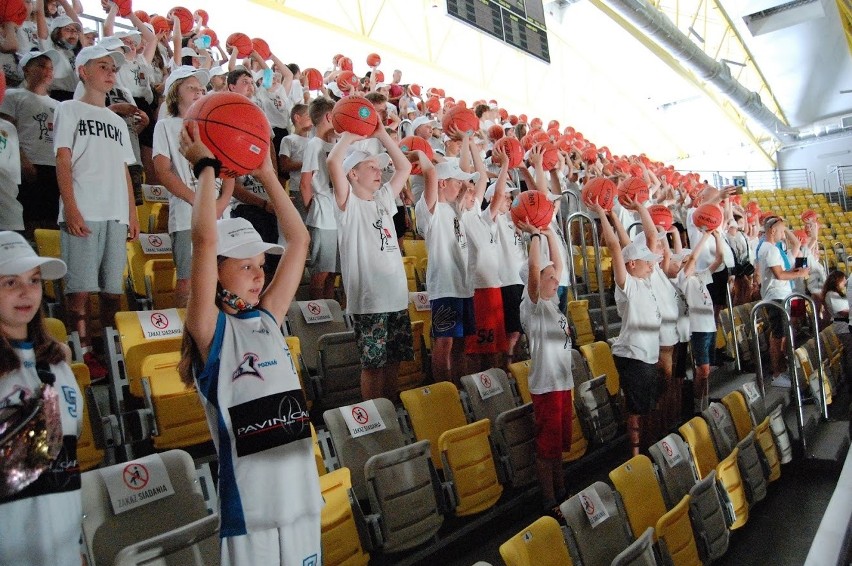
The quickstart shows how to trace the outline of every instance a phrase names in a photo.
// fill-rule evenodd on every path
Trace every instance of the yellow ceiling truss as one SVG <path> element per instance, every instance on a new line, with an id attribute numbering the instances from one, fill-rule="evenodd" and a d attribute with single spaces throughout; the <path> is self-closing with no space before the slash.
<path id="1" fill-rule="evenodd" d="M 852 53 L 852 1 L 848 0 L 835 0 L 840 14 L 840 19 L 850 53 Z"/>

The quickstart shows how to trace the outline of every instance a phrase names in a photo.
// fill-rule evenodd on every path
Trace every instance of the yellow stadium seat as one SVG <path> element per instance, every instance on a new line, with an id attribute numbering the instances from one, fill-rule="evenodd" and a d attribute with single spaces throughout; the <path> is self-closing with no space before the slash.
<path id="1" fill-rule="evenodd" d="M 424 343 L 427 351 L 431 351 L 432 340 L 431 333 L 431 310 L 418 310 L 413 303 L 409 302 L 408 307 L 409 318 L 413 324 L 419 322 L 423 324 L 423 329 L 422 334 Z"/>
<path id="2" fill-rule="evenodd" d="M 148 297 L 152 304 L 153 309 L 162 309 L 175 308 L 177 304 L 175 292 L 177 280 L 176 267 L 172 258 L 147 260 L 144 265 L 144 276 L 146 296 Z"/>
<path id="3" fill-rule="evenodd" d="M 739 440 L 743 439 L 751 432 L 753 427 L 750 414 L 748 408 L 745 398 L 741 392 L 737 391 L 733 391 L 722 397 L 722 402 L 728 410 L 732 418 L 737 434 Z"/>
<path id="4" fill-rule="evenodd" d="M 458 391 L 452 383 L 446 382 L 439 382 L 432 385 L 400 392 L 400 398 L 408 413 L 418 441 L 426 439 L 430 440 L 433 462 L 438 469 L 442 469 L 442 462 L 438 445 L 438 439 L 444 431 L 454 428 L 462 427 L 468 424 L 460 401 Z"/>
<path id="5" fill-rule="evenodd" d="M 704 419 L 697 415 L 685 423 L 678 429 L 680 434 L 688 444 L 699 479 L 706 477 L 709 472 L 717 467 L 719 463 L 709 427 Z"/>
<path id="6" fill-rule="evenodd" d="M 418 261 L 427 257 L 427 249 L 425 240 L 417 240 L 419 239 L 410 240 L 406 239 L 403 243 L 404 255 L 414 257 L 418 259 Z"/>
<path id="7" fill-rule="evenodd" d="M 60 231 L 48 229 L 36 229 L 34 233 L 37 254 L 45 257 L 61 258 L 60 239 Z M 61 286 L 61 280 L 55 281 L 44 281 L 43 284 L 45 298 L 47 302 L 56 305 L 61 302 L 62 295 Z"/>
<path id="8" fill-rule="evenodd" d="M 735 530 L 745 525 L 748 520 L 749 514 L 749 506 L 743 482 L 738 466 L 737 458 L 739 453 L 739 448 L 735 448 L 730 455 L 720 462 L 716 469 L 717 477 L 719 482 L 726 491 L 734 513 L 734 520 L 730 527 L 731 530 Z"/>
<path id="9" fill-rule="evenodd" d="M 77 458 L 80 471 L 83 472 L 98 466 L 103 461 L 104 455 L 104 451 L 98 448 L 95 443 L 91 423 L 86 395 L 86 390 L 91 384 L 89 369 L 84 363 L 72 363 L 71 368 L 75 376 L 78 385 L 82 393 L 83 399 L 79 400 L 83 403 L 82 425 L 80 435 L 77 442 Z"/>
<path id="10" fill-rule="evenodd" d="M 500 554 L 507 566 L 573 566 L 559 523 L 553 517 L 545 516 L 538 519 L 525 529 L 502 544 L 499 548 Z"/>
<path id="11" fill-rule="evenodd" d="M 699 555 L 694 533 L 691 524 L 689 515 L 690 507 L 690 495 L 685 495 L 678 504 L 660 518 L 655 527 L 655 534 L 661 548 L 665 548 L 674 566 L 703 566 Z"/>
<path id="12" fill-rule="evenodd" d="M 309 409 L 312 405 L 312 400 L 308 396 L 310 389 L 305 387 L 305 380 L 307 375 L 307 371 L 302 358 L 301 342 L 298 336 L 286 336 L 285 341 L 295 366 L 301 387 L 306 396 Z"/>
<path id="13" fill-rule="evenodd" d="M 325 503 L 321 513 L 321 539 L 323 551 L 323 565 L 328 566 L 365 566 L 369 563 L 370 555 L 363 549 L 350 500 L 349 491 L 351 487 L 350 473 L 348 468 L 341 468 L 321 476 L 320 481 L 321 492 Z"/>
<path id="14" fill-rule="evenodd" d="M 770 426 L 770 418 L 766 417 L 763 421 L 756 426 L 754 430 L 757 443 L 763 451 L 770 472 L 768 479 L 769 483 L 781 478 L 781 467 L 780 458 L 772 433 Z"/>
<path id="15" fill-rule="evenodd" d="M 567 306 L 569 316 L 576 333 L 576 345 L 581 346 L 595 342 L 594 331 L 589 313 L 588 300 L 580 300 L 578 301 L 569 301 Z"/>
<path id="16" fill-rule="evenodd" d="M 609 477 L 616 490 L 620 493 L 634 537 L 640 535 L 649 527 L 655 527 L 660 518 L 666 514 L 666 506 L 653 469 L 653 464 L 647 456 L 640 454 L 610 471 Z"/>
<path id="17" fill-rule="evenodd" d="M 142 363 L 147 356 L 155 354 L 180 351 L 183 338 L 181 334 L 161 339 L 146 339 L 141 326 L 137 312 L 122 311 L 115 314 L 115 327 L 120 348 L 124 361 L 124 371 L 131 395 L 142 399 L 144 394 L 141 382 L 142 372 Z M 180 318 L 185 319 L 186 309 L 177 309 Z"/>
<path id="18" fill-rule="evenodd" d="M 527 403 L 531 402 L 531 395 L 529 391 L 528 378 L 531 366 L 531 360 L 525 360 L 510 364 L 508 368 L 510 374 L 515 381 L 518 392 L 523 402 Z"/>
<path id="19" fill-rule="evenodd" d="M 606 375 L 606 383 L 608 392 L 611 396 L 615 396 L 619 393 L 620 387 L 620 379 L 614 362 L 609 344 L 607 342 L 600 341 L 581 346 L 580 350 L 586 360 L 592 375 L 596 377 L 602 375 Z"/>
<path id="20" fill-rule="evenodd" d="M 319 475 L 322 476 L 327 473 L 321 449 L 319 445 L 318 437 L 313 423 L 310 424 L 312 439 L 313 449 L 316 467 Z"/>
<path id="21" fill-rule="evenodd" d="M 169 207 L 167 203 L 157 202 L 151 208 L 150 215 L 146 222 L 139 225 L 143 227 L 147 226 L 148 233 L 164 233 L 168 231 L 168 227 Z"/>
<path id="22" fill-rule="evenodd" d="M 562 462 L 571 462 L 579 459 L 585 454 L 588 448 L 588 442 L 584 434 L 580 420 L 578 411 L 574 408 L 573 413 L 572 435 L 570 451 L 562 453 Z"/>
<path id="23" fill-rule="evenodd" d="M 401 258 L 405 272 L 409 292 L 416 292 L 420 290 L 420 286 L 419 284 L 416 263 L 417 265 L 417 258 L 410 256 L 405 256 Z"/>

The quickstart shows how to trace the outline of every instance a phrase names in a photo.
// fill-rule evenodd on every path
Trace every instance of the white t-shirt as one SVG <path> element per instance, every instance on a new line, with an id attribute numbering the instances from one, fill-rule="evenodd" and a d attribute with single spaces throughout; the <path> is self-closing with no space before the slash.
<path id="1" fill-rule="evenodd" d="M 23 207 L 16 197 L 19 191 L 18 186 L 21 182 L 21 172 L 20 153 L 18 135 L 14 125 L 7 121 L 0 119 L 0 230 L 23 230 Z"/>
<path id="2" fill-rule="evenodd" d="M 571 364 L 572 360 L 570 330 L 566 317 L 559 309 L 557 304 L 550 300 L 539 299 L 534 305 L 525 291 L 520 306 L 520 319 L 529 343 L 531 366 L 529 377 L 529 391 L 534 394 L 539 394 L 573 389 L 574 385 Z"/>
<path id="3" fill-rule="evenodd" d="M 689 314 L 689 310 L 686 298 L 682 290 L 677 284 L 679 278 L 669 279 L 676 292 L 676 297 L 678 308 L 678 319 L 676 327 L 678 336 L 678 341 L 682 343 L 689 342 L 691 333 Z M 681 275 L 679 271 L 678 276 Z"/>
<path id="4" fill-rule="evenodd" d="M 193 173 L 191 165 L 179 151 L 180 143 L 180 133 L 183 128 L 183 119 L 178 117 L 168 117 L 158 120 L 155 126 L 153 138 L 153 157 L 161 155 L 171 159 L 171 171 L 180 178 L 186 186 L 197 192 L 198 182 Z M 169 192 L 169 211 L 168 230 L 170 234 L 179 231 L 189 230 L 191 226 L 192 205 Z"/>
<path id="5" fill-rule="evenodd" d="M 256 92 L 256 101 L 263 111 L 272 127 L 281 128 L 288 128 L 290 124 L 290 112 L 292 108 L 292 104 L 280 84 L 275 90 L 262 88 L 258 88 Z"/>
<path id="6" fill-rule="evenodd" d="M 678 312 L 677 292 L 662 269 L 659 264 L 656 264 L 650 278 L 651 284 L 655 294 L 662 319 L 660 329 L 660 346 L 672 346 L 678 342 L 677 324 Z"/>
<path id="7" fill-rule="evenodd" d="M 497 226 L 492 218 L 490 209 L 480 210 L 480 201 L 477 201 L 471 209 L 464 212 L 461 217 L 468 238 L 469 248 L 469 271 L 474 289 L 496 288 L 502 285 L 499 275 L 499 268 L 501 261 L 499 244 L 497 240 Z"/>
<path id="8" fill-rule="evenodd" d="M 18 47 L 17 49 L 18 53 L 27 53 L 33 50 L 39 50 L 41 47 L 41 41 L 38 36 L 37 23 L 31 19 L 27 19 L 18 27 L 17 32 Z"/>
<path id="9" fill-rule="evenodd" d="M 716 249 L 716 243 L 715 238 L 709 238 L 697 253 L 695 264 L 695 271 L 701 271 L 705 270 L 715 261 Z M 703 233 L 694 223 L 693 219 L 696 209 L 692 208 L 687 212 L 686 219 L 686 225 L 689 241 L 696 243 L 700 240 Z M 723 264 L 718 267 L 716 272 L 722 271 L 726 267 L 733 267 L 734 263 L 734 255 L 729 245 L 723 245 Z"/>
<path id="10" fill-rule="evenodd" d="M 304 152 L 310 138 L 294 134 L 289 134 L 282 139 L 280 146 L 279 155 L 288 156 L 291 160 L 302 163 L 304 156 Z M 300 186 L 301 170 L 289 171 L 289 189 L 291 193 L 300 193 Z"/>
<path id="11" fill-rule="evenodd" d="M 662 318 L 654 291 L 649 279 L 640 279 L 628 274 L 623 289 L 616 284 L 615 289 L 615 297 L 617 309 L 622 321 L 620 332 L 612 348 L 612 354 L 622 357 L 634 359 L 651 364 L 657 364 L 659 357 L 659 329 Z"/>
<path id="12" fill-rule="evenodd" d="M 152 88 L 151 87 L 152 83 L 153 69 L 151 65 L 145 62 L 141 55 L 137 55 L 134 59 L 128 60 L 120 67 L 116 76 L 118 84 L 130 93 L 132 97 L 145 99 L 150 104 L 154 100 Z"/>
<path id="13" fill-rule="evenodd" d="M 684 293 L 688 306 L 690 332 L 716 332 L 716 326 L 712 299 L 707 289 L 707 284 L 712 282 L 712 274 L 706 270 L 699 272 L 694 272 L 690 277 L 685 277 L 682 270 L 678 275 L 678 284 Z"/>
<path id="14" fill-rule="evenodd" d="M 786 270 L 786 266 L 780 251 L 776 245 L 765 241 L 758 247 L 757 256 L 758 268 L 757 270 L 760 276 L 761 290 L 762 299 L 783 300 L 792 293 L 792 286 L 791 281 L 776 279 L 771 268 L 775 266 L 780 266 L 782 270 Z"/>
<path id="15" fill-rule="evenodd" d="M 7 114 L 14 117 L 17 127 L 22 151 L 28 160 L 35 165 L 55 166 L 56 162 L 53 146 L 54 115 L 59 102 L 46 95 L 39 95 L 25 89 L 9 89 L 0 107 L 0 112 Z"/>
<path id="16" fill-rule="evenodd" d="M 55 116 L 55 151 L 61 148 L 71 148 L 73 187 L 77 205 L 84 219 L 91 221 L 117 220 L 121 223 L 128 224 L 129 207 L 127 177 L 127 165 L 136 162 L 132 149 L 128 130 L 124 120 L 112 111 L 76 100 L 67 100 L 58 105 Z M 60 198 L 59 222 L 64 222 L 64 204 Z"/>
<path id="17" fill-rule="evenodd" d="M 810 294 L 821 293 L 826 279 L 825 267 L 809 246 L 801 246 L 800 257 L 807 258 L 807 265 L 810 271 L 807 279 L 798 279 L 794 281 L 794 286 L 797 291 L 805 294 L 805 288 Z"/>
<path id="18" fill-rule="evenodd" d="M 516 233 L 510 214 L 498 214 L 496 219 L 497 231 L 497 241 L 500 247 L 499 276 L 502 286 L 515 285 L 522 285 L 523 281 L 520 276 L 520 271 L 528 262 L 528 253 L 525 238 Z"/>
<path id="19" fill-rule="evenodd" d="M 430 300 L 447 297 L 466 298 L 472 297 L 474 289 L 469 272 L 467 235 L 454 206 L 445 202 L 436 202 L 434 212 L 430 213 L 425 199 L 421 198 L 415 205 L 415 210 L 418 231 L 425 237 L 429 260 L 427 266 L 427 288 Z"/>
<path id="20" fill-rule="evenodd" d="M 335 230 L 337 226 L 334 215 L 335 206 L 326 160 L 334 144 L 326 142 L 318 137 L 313 137 L 307 143 L 304 150 L 302 173 L 313 172 L 312 181 L 313 195 L 305 222 L 307 226 L 328 230 Z"/>
<path id="21" fill-rule="evenodd" d="M 826 308 L 832 318 L 837 317 L 839 312 L 848 311 L 849 307 L 849 303 L 846 297 L 841 296 L 837 291 L 828 291 L 824 299 Z M 848 334 L 850 331 L 848 321 L 836 320 L 832 324 L 836 334 Z"/>
<path id="22" fill-rule="evenodd" d="M 351 314 L 367 314 L 397 312 L 408 308 L 408 287 L 394 224 L 392 218 L 395 211 L 393 191 L 389 184 L 385 184 L 375 194 L 373 200 L 363 200 L 350 191 L 345 211 L 335 206 L 338 228 L 338 248 L 340 253 L 341 273 L 347 298 L 347 311 Z"/>
<path id="23" fill-rule="evenodd" d="M 60 90 L 70 92 L 74 92 L 79 81 L 75 66 L 76 52 L 56 45 L 49 37 L 42 42 L 45 50 L 54 49 L 59 53 L 59 63 L 54 65 L 54 79 L 50 87 L 51 90 Z"/>

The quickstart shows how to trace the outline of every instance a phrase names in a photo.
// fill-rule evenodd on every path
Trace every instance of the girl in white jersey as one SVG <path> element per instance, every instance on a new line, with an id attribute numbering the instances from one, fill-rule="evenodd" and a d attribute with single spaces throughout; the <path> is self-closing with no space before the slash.
<path id="1" fill-rule="evenodd" d="M 287 248 L 265 243 L 247 221 L 239 218 L 216 221 L 216 191 L 214 183 L 220 164 L 199 140 L 197 124 L 191 134 L 185 130 L 181 133 L 181 149 L 200 179 L 192 210 L 192 270 L 184 348 L 180 371 L 185 384 L 195 384 L 202 398 L 219 459 L 219 495 L 223 565 L 285 566 L 322 563 L 320 544 L 320 515 L 322 500 L 312 447 L 307 406 L 290 353 L 279 329 L 301 279 L 309 242 L 308 233 L 278 180 L 268 152 L 262 168 L 250 173 L 264 185 L 277 215 Z M 284 253 L 273 278 L 264 292 L 264 253 Z"/>
<path id="2" fill-rule="evenodd" d="M 80 543 L 82 516 L 79 468 L 76 455 L 77 439 L 82 424 L 83 400 L 74 376 L 69 366 L 70 350 L 50 337 L 45 329 L 41 313 L 42 281 L 59 279 L 66 273 L 66 266 L 62 260 L 38 257 L 22 236 L 14 232 L 0 232 L 0 411 L 5 413 L 44 396 L 41 384 L 50 384 L 44 390 L 54 402 L 45 402 L 44 412 L 53 415 L 47 419 L 59 453 L 40 474 L 15 457 L 6 459 L 7 439 L 3 446 L 4 459 L 0 464 L 4 488 L 0 497 L 0 563 L 21 566 L 79 566 L 81 562 Z M 24 470 L 30 471 L 27 479 L 22 481 L 19 474 Z"/>

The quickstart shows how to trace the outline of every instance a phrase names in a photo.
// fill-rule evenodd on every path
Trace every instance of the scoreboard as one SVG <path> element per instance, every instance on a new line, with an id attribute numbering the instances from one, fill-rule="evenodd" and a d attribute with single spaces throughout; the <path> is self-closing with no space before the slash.
<path id="1" fill-rule="evenodd" d="M 447 11 L 449 15 L 545 62 L 550 64 L 550 58 L 544 12 L 542 0 L 447 0 Z"/>

